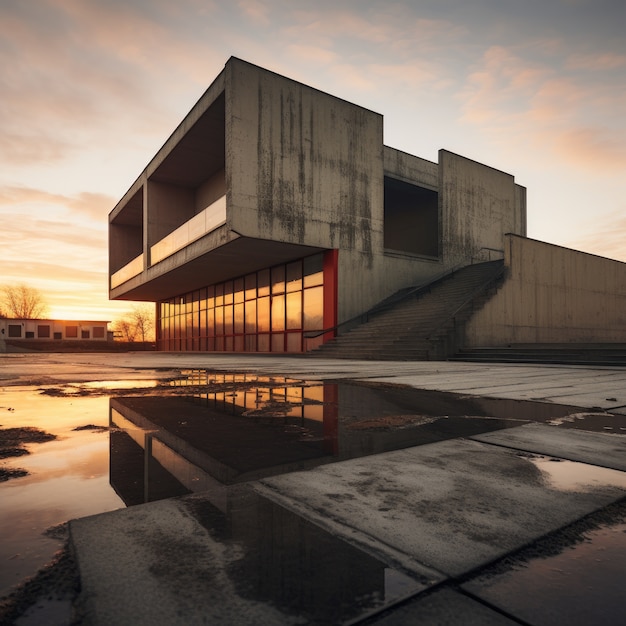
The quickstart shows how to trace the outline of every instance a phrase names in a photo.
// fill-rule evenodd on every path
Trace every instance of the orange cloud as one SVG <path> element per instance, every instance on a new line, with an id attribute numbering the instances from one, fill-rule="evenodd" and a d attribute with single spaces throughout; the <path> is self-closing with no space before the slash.
<path id="1" fill-rule="evenodd" d="M 581 168 L 623 168 L 626 164 L 626 128 L 621 111 L 626 109 L 626 97 L 620 84 L 591 70 L 586 74 L 558 72 L 557 67 L 528 60 L 531 51 L 521 50 L 526 56 L 498 45 L 487 50 L 468 78 L 465 87 L 459 95 L 463 108 L 463 121 L 479 127 L 496 141 L 507 142 L 519 153 L 526 153 L 536 160 L 539 147 L 544 158 L 548 149 L 555 158 Z"/>
<path id="2" fill-rule="evenodd" d="M 305 62 L 317 62 L 325 64 L 336 63 L 340 56 L 335 52 L 327 49 L 320 46 L 303 44 L 291 44 L 287 46 L 288 54 Z"/>
<path id="3" fill-rule="evenodd" d="M 626 55 L 607 52 L 593 55 L 587 55 L 575 54 L 570 56 L 567 61 L 566 68 L 576 70 L 586 70 L 601 71 L 612 70 L 626 67 Z"/>
<path id="4" fill-rule="evenodd" d="M 73 196 L 51 193 L 43 190 L 16 186 L 0 186 L 0 205 L 9 207 L 19 204 L 42 204 L 42 203 L 64 207 L 72 211 L 75 215 L 88 218 L 105 224 L 108 213 L 115 204 L 116 199 L 105 194 L 86 192 L 82 192 Z"/>
<path id="5" fill-rule="evenodd" d="M 618 170 L 623 172 L 626 167 L 626 144 L 623 137 L 616 136 L 606 128 L 598 127 L 569 128 L 552 139 L 556 151 L 561 154 L 563 158 L 580 163 L 584 163 L 588 167 L 601 170 Z"/>
<path id="6" fill-rule="evenodd" d="M 266 26 L 270 23 L 269 14 L 269 8 L 266 3 L 262 2 L 259 0 L 238 0 L 237 5 L 241 11 L 247 18 Z"/>
<path id="7" fill-rule="evenodd" d="M 588 231 L 583 235 L 570 241 L 568 245 L 576 249 L 626 262 L 626 203 L 622 209 L 601 217 L 595 217 L 593 221 L 587 224 Z"/>

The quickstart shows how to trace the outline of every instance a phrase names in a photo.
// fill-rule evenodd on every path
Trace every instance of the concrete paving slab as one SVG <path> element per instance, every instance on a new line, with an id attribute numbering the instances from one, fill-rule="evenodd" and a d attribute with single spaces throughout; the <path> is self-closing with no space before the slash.
<path id="1" fill-rule="evenodd" d="M 269 604 L 245 597 L 238 589 L 228 573 L 228 569 L 242 556 L 237 547 L 219 541 L 194 517 L 180 500 L 165 500 L 70 522 L 71 539 L 78 563 L 81 579 L 81 594 L 77 602 L 81 623 L 109 626 L 113 624 L 153 625 L 160 624 L 187 626 L 194 624 L 295 624 L 298 620 L 288 618 Z"/>
<path id="2" fill-rule="evenodd" d="M 82 590 L 77 602 L 79 622 L 89 624 L 335 624 L 344 623 L 413 595 L 444 579 L 440 573 L 423 568 L 420 576 L 410 577 L 258 495 L 247 486 L 229 487 L 225 503 L 222 493 L 215 499 L 211 491 L 182 498 L 152 503 L 71 522 L 71 540 L 80 571 Z"/>
<path id="3" fill-rule="evenodd" d="M 83 621 L 92 625 L 129 624 L 159 624 L 184 625 L 201 623 L 208 606 L 217 607 L 221 623 L 254 622 L 280 623 L 270 607 L 258 607 L 258 613 L 239 599 L 225 573 L 215 572 L 211 566 L 212 561 L 225 559 L 224 548 L 212 539 L 204 528 L 187 514 L 175 500 L 166 500 L 111 513 L 75 520 L 70 523 L 71 538 L 81 577 L 81 595 L 79 599 L 79 610 Z M 212 579 L 212 585 L 201 584 L 209 575 Z"/>
<path id="4" fill-rule="evenodd" d="M 542 424 L 528 424 L 514 428 L 471 436 L 471 439 L 537 454 L 548 455 L 626 472 L 626 435 L 621 435 L 598 433 L 579 430 L 565 430 Z"/>
<path id="5" fill-rule="evenodd" d="M 506 384 L 494 385 L 494 378 L 486 372 L 481 372 L 462 377 L 453 376 L 443 373 L 431 376 L 404 374 L 394 377 L 393 384 L 401 384 L 418 388 L 481 396 L 526 400 L 544 401 L 586 407 L 598 407 L 608 410 L 620 402 L 608 398 L 621 398 L 626 385 L 626 371 L 618 373 L 607 382 L 605 377 L 599 383 L 595 370 L 585 371 L 581 380 L 581 372 L 578 368 L 567 373 L 557 372 L 548 368 L 544 370 L 537 368 L 541 382 L 534 379 L 530 382 L 525 378 L 516 378 L 513 372 L 505 372 L 503 380 L 509 379 Z M 370 382 L 383 382 L 383 379 L 374 379 Z"/>
<path id="6" fill-rule="evenodd" d="M 437 569 L 451 576 L 458 576 L 483 565 L 537 538 L 626 495 L 626 474 L 604 468 L 601 478 L 594 467 L 590 481 L 583 476 L 573 491 L 569 484 L 550 479 L 555 466 L 567 469 L 566 465 L 530 458 L 517 452 L 471 440 L 450 440 L 429 445 L 352 460 L 262 480 L 256 488 L 259 492 L 350 541 L 380 553 L 404 554 L 418 562 Z"/>

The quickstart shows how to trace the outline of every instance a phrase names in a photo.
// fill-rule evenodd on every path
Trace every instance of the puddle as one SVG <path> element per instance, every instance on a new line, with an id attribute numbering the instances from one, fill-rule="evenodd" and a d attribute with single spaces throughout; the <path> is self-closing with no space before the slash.
<path id="1" fill-rule="evenodd" d="M 264 606 L 281 613 L 280 624 L 340 624 L 420 591 L 433 582 L 417 577 L 411 577 L 353 546 L 279 505 L 255 493 L 246 486 L 239 486 L 217 495 L 212 491 L 183 500 L 189 513 L 207 529 L 212 540 L 219 542 L 220 549 L 213 552 L 208 566 L 211 579 L 218 579 L 225 573 L 232 584 L 225 588 L 221 600 L 230 612 L 242 602 L 244 615 L 246 607 L 253 607 L 253 621 L 262 622 L 263 612 L 257 607 Z M 203 618 L 212 623 L 223 621 L 224 608 L 209 602 L 203 609 Z M 178 575 L 167 566 L 166 578 Z M 167 585 L 176 590 L 177 580 Z"/>
<path id="2" fill-rule="evenodd" d="M 556 490 L 580 493 L 585 493 L 604 488 L 618 487 L 626 488 L 626 473 L 606 468 L 573 461 L 533 455 L 525 455 L 541 472 L 544 480 L 549 487 Z"/>
<path id="3" fill-rule="evenodd" d="M 71 519 L 174 496 L 198 493 L 210 489 L 220 494 L 227 485 L 376 453 L 518 426 L 529 421 L 548 422 L 561 419 L 559 428 L 585 425 L 585 419 L 562 420 L 580 408 L 521 401 L 506 401 L 372 384 L 305 382 L 284 377 L 217 373 L 191 369 L 173 381 L 111 380 L 46 388 L 16 387 L 0 389 L 0 429 L 34 427 L 57 437 L 49 442 L 23 444 L 31 454 L 0 460 L 0 466 L 18 476 L 0 484 L 0 596 L 49 561 L 62 544 L 60 539 L 43 534 L 46 529 Z M 389 588 L 401 579 L 388 571 L 384 576 Z M 626 420 L 626 416 L 609 416 L 607 420 Z"/>
<path id="4" fill-rule="evenodd" d="M 0 483 L 0 596 L 48 562 L 62 545 L 62 540 L 44 534 L 45 530 L 74 518 L 123 507 L 124 503 L 111 488 L 109 478 L 109 440 L 108 427 L 105 432 L 75 431 L 74 428 L 89 424 L 108 426 L 108 397 L 69 398 L 44 396 L 37 388 L 0 389 L 0 429 L 31 427 L 53 435 L 56 439 L 39 443 L 26 443 L 22 445 L 30 454 L 0 460 L 0 467 L 7 470 L 27 472 L 28 474 Z"/>
<path id="5" fill-rule="evenodd" d="M 67 388 L 71 389 L 74 388 L 92 390 L 114 390 L 125 389 L 148 388 L 153 388 L 163 383 L 159 380 L 104 380 L 102 381 L 98 381 L 68 384 Z"/>
<path id="6" fill-rule="evenodd" d="M 610 508 L 615 512 L 613 519 L 593 523 L 593 517 L 542 541 L 532 548 L 521 552 L 516 558 L 510 558 L 462 587 L 471 594 L 524 622 L 538 626 L 586 626 L 590 624 L 623 624 L 626 607 L 623 590 L 624 563 L 626 563 L 626 502 Z"/>
<path id="7" fill-rule="evenodd" d="M 620 419 L 614 414 L 603 412 L 577 412 L 558 418 L 552 419 L 547 421 L 548 424 L 556 426 L 564 426 L 569 428 L 617 434 L 626 434 L 626 420 Z"/>

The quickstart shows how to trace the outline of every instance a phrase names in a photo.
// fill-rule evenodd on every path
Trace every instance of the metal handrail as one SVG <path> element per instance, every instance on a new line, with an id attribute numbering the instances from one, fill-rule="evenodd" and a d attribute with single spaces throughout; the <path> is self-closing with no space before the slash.
<path id="1" fill-rule="evenodd" d="M 440 330 L 448 324 L 450 320 L 454 320 L 460 311 L 468 305 L 479 293 L 484 291 L 493 283 L 500 279 L 504 274 L 506 267 L 503 265 L 498 272 L 473 290 L 469 296 L 428 335 L 427 340 L 428 341 L 432 340 Z"/>
<path id="2" fill-rule="evenodd" d="M 396 305 L 430 289 L 435 283 L 452 274 L 466 265 L 459 264 L 433 277 L 427 282 L 417 286 L 409 288 L 407 292 L 394 299 L 394 294 L 376 305 L 364 313 L 358 315 L 335 326 L 320 330 L 311 330 L 303 333 L 304 339 L 311 339 L 316 338 L 328 332 L 332 332 L 351 324 L 356 325 L 368 322 L 370 318 L 386 311 L 396 306 Z"/>

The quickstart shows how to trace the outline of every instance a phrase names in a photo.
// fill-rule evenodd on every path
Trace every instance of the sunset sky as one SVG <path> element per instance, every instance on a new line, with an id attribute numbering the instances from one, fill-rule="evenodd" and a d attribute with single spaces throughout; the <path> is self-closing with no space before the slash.
<path id="1" fill-rule="evenodd" d="M 528 236 L 626 262 L 626 1 L 616 0 L 297 0 L 0 0 L 0 285 L 23 282 L 42 290 L 54 318 L 114 320 L 131 305 L 107 301 L 107 215 L 232 55 L 241 58 L 383 114 L 385 144 L 436 162 L 439 147 L 509 172 L 528 189 Z"/>

